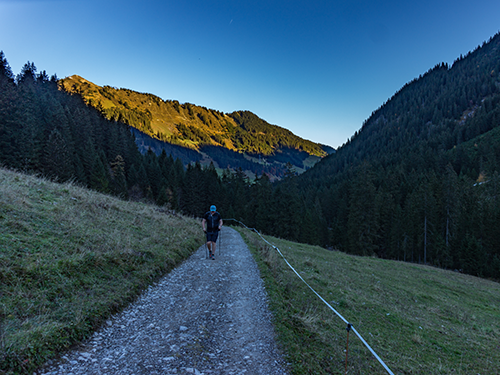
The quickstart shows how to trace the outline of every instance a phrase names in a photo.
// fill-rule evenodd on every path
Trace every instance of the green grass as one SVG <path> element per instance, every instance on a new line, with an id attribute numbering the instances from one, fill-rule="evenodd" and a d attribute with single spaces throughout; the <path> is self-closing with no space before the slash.
<path id="1" fill-rule="evenodd" d="M 395 374 L 500 374 L 500 284 L 479 278 L 431 267 L 381 259 L 354 256 L 266 236 L 268 240 L 280 249 L 288 260 L 307 282 L 342 315 L 348 320 Z M 345 374 L 346 325 L 310 291 L 288 267 L 274 249 L 270 247 L 254 233 L 241 229 L 240 231 L 256 257 L 269 295 L 279 341 L 294 374 Z M 352 331 L 349 338 L 348 374 L 383 374 L 387 373 Z"/>
<path id="2" fill-rule="evenodd" d="M 56 184 L 45 180 L 0 169 L 0 374 L 30 373 L 48 359 L 89 335 L 106 319 L 132 301 L 141 291 L 191 254 L 202 242 L 199 223 L 193 219 L 178 216 L 158 207 L 139 203 L 127 202 L 69 184 Z"/>
<path id="3" fill-rule="evenodd" d="M 90 335 L 103 321 L 129 303 L 145 288 L 192 253 L 202 242 L 199 223 L 192 219 L 173 215 L 159 207 L 123 201 L 68 184 L 55 184 L 45 180 L 0 169 L 0 374 L 28 373 L 73 344 Z M 500 374 L 500 285 L 491 281 L 420 265 L 354 256 L 268 237 L 274 243 L 307 281 L 356 328 L 395 374 Z M 276 252 L 253 233 L 242 231 L 256 257 L 269 294 L 279 340 L 294 374 L 344 374 L 347 328 L 290 270 Z M 348 374 L 386 374 L 384 370 L 352 332 L 349 341 Z"/>

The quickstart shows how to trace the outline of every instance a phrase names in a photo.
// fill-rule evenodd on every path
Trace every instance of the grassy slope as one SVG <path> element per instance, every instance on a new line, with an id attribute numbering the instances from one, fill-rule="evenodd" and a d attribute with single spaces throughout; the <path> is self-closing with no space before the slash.
<path id="1" fill-rule="evenodd" d="M 311 286 L 351 323 L 395 374 L 500 374 L 500 284 L 471 276 L 426 266 L 366 257 L 359 257 L 268 237 L 269 241 L 277 246 Z M 277 253 L 253 233 L 240 230 L 256 255 L 270 297 L 279 339 L 295 374 L 343 374 L 345 370 L 346 325 L 315 296 L 292 272 Z M 349 374 L 387 374 L 383 368 L 352 332 L 349 341 Z"/>
<path id="2" fill-rule="evenodd" d="M 87 336 L 110 315 L 134 299 L 138 293 L 192 253 L 202 242 L 199 223 L 193 219 L 175 216 L 155 206 L 123 201 L 68 184 L 60 185 L 45 180 L 0 169 L 0 374 L 12 372 L 28 373 L 56 353 Z"/>
<path id="3" fill-rule="evenodd" d="M 198 223 L 194 220 L 170 215 L 154 206 L 125 202 L 68 184 L 61 185 L 0 169 L 0 373 L 11 370 L 27 373 L 59 351 L 90 334 L 103 320 L 129 302 L 144 288 L 191 253 L 202 242 Z M 315 247 L 270 238 L 310 284 L 347 318 L 396 374 L 500 374 L 500 285 L 490 281 L 429 267 L 371 258 L 356 257 Z M 295 374 L 344 373 L 346 335 L 344 323 L 322 304 L 292 273 L 276 253 L 252 233 L 244 232 L 259 261 L 269 294 L 280 340 Z M 384 370 L 355 336 L 351 333 L 349 347 L 349 373 L 385 374 Z"/>

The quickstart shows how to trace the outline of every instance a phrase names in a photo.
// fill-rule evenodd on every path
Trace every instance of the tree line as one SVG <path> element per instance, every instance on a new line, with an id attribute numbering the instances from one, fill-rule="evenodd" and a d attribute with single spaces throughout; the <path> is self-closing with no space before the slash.
<path id="1" fill-rule="evenodd" d="M 79 184 L 104 193 L 117 195 L 125 199 L 146 200 L 194 216 L 201 217 L 211 204 L 218 204 L 226 215 L 241 218 L 247 208 L 248 198 L 256 188 L 269 191 L 271 184 L 266 174 L 257 179 L 257 183 L 251 184 L 241 168 L 232 173 L 228 167 L 220 177 L 213 166 L 203 167 L 198 162 L 182 163 L 194 155 L 180 152 L 175 145 L 169 148 L 157 148 L 154 153 L 147 140 L 143 140 L 144 148 L 141 154 L 136 144 L 137 131 L 119 121 L 106 119 L 99 111 L 89 105 L 78 95 L 73 95 L 59 89 L 57 75 L 49 77 L 45 71 L 38 73 L 34 63 L 27 62 L 15 77 L 5 57 L 0 51 L 0 164 L 13 169 L 39 174 L 58 181 L 73 181 Z M 230 157 L 221 155 L 219 160 L 231 160 L 237 156 Z M 172 157 L 177 153 L 179 158 Z"/>
<path id="2" fill-rule="evenodd" d="M 319 205 L 322 221 L 328 229 L 327 245 L 351 253 L 430 264 L 485 277 L 500 278 L 500 138 L 500 35 L 498 34 L 466 56 L 456 60 L 452 66 L 442 63 L 406 85 L 369 117 L 358 132 L 340 148 L 303 175 L 294 178 L 293 184 L 284 182 L 282 189 L 298 190 L 297 200 L 307 207 Z"/>
<path id="3" fill-rule="evenodd" d="M 139 152 L 129 127 L 119 121 L 110 121 L 82 101 L 81 97 L 58 90 L 56 77 L 49 78 L 45 72 L 37 74 L 34 64 L 27 63 L 18 76 L 14 77 L 2 52 L 0 61 L 0 163 L 13 168 L 37 172 L 61 181 L 72 180 L 94 189 L 132 199 L 144 199 L 199 218 L 211 204 L 217 205 L 224 218 L 235 218 L 268 234 L 357 254 L 428 264 L 500 280 L 500 151 L 500 35 L 496 36 L 451 66 L 440 64 L 406 85 L 367 119 L 360 130 L 340 148 L 303 174 L 297 177 L 290 168 L 281 182 L 271 183 L 264 170 L 251 183 L 241 169 L 226 170 L 219 176 L 213 165 L 202 167 L 197 161 L 184 166 L 180 159 L 175 159 L 164 150 Z M 248 113 L 241 113 L 239 121 L 247 123 L 250 131 L 259 130 L 257 121 Z"/>

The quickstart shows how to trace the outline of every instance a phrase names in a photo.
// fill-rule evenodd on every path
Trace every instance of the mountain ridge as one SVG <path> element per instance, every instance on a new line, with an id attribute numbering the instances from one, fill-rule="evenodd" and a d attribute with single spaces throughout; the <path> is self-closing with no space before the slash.
<path id="1" fill-rule="evenodd" d="M 297 172 L 302 172 L 330 153 L 334 152 L 333 148 L 300 138 L 285 128 L 270 124 L 249 111 L 236 111 L 229 114 L 189 103 L 181 103 L 176 100 L 164 100 L 153 94 L 137 92 L 129 89 L 106 86 L 99 86 L 84 78 L 74 74 L 58 81 L 60 89 L 72 94 L 79 94 L 87 105 L 94 107 L 107 119 L 122 122 L 138 130 L 151 138 L 145 142 L 153 146 L 152 149 L 171 149 L 169 145 L 157 143 L 161 142 L 200 152 L 199 160 L 205 159 L 216 163 L 222 169 L 234 163 L 238 166 L 234 153 L 242 154 L 248 162 L 262 165 L 271 164 L 284 165 L 288 163 L 292 164 Z M 218 150 L 219 156 L 222 152 L 233 162 L 227 163 L 220 158 L 213 157 L 213 147 L 231 151 Z M 190 156 L 184 159 L 184 163 L 195 154 L 187 152 Z M 141 139 L 140 143 L 144 143 L 143 135 L 138 135 Z M 258 161 L 250 159 L 253 155 Z M 148 150 L 142 149 L 142 153 Z"/>
<path id="2" fill-rule="evenodd" d="M 312 239 L 334 248 L 358 255 L 375 255 L 379 257 L 434 265 L 484 277 L 500 278 L 500 262 L 498 221 L 500 217 L 500 81 L 500 33 L 496 35 L 475 50 L 457 59 L 452 66 L 441 62 L 404 86 L 369 117 L 360 129 L 334 154 L 327 157 L 305 173 L 284 183 L 283 191 L 297 186 L 297 194 L 292 198 L 305 207 L 313 207 L 313 215 L 321 227 Z"/>

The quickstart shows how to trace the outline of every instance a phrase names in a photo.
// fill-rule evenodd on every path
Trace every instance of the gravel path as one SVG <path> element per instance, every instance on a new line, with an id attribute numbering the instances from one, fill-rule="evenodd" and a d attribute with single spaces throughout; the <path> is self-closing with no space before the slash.
<path id="1" fill-rule="evenodd" d="M 128 374 L 286 374 L 285 366 L 275 343 L 271 315 L 268 309 L 266 293 L 256 265 L 246 245 L 239 234 L 231 228 L 223 227 L 221 255 L 217 249 L 216 260 L 205 260 L 205 246 L 201 247 L 194 255 L 148 290 L 133 304 L 110 320 L 87 341 L 62 357 L 60 361 L 49 364 L 40 374 Z"/>

